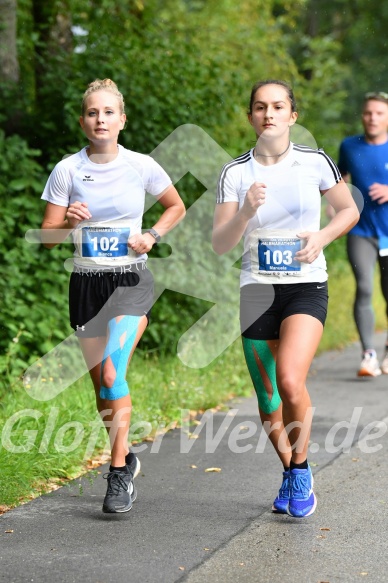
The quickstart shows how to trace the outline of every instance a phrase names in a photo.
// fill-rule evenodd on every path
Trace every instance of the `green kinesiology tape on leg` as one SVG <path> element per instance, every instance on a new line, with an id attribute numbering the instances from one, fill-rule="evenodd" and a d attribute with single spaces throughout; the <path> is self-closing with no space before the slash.
<path id="1" fill-rule="evenodd" d="M 276 381 L 276 362 L 266 341 L 250 339 L 243 337 L 242 340 L 245 357 L 248 368 L 257 396 L 260 409 L 267 414 L 272 413 L 278 409 L 281 403 Z M 270 394 L 265 386 L 259 367 L 260 361 L 268 377 L 272 390 Z"/>

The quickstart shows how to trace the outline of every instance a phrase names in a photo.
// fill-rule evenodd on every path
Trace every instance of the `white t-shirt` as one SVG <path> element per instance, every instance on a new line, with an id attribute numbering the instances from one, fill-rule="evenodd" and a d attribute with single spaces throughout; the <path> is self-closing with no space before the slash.
<path id="1" fill-rule="evenodd" d="M 128 150 L 119 145 L 117 158 L 107 164 L 98 164 L 90 160 L 86 152 L 86 148 L 64 159 L 55 166 L 46 184 L 42 197 L 46 201 L 66 208 L 76 201 L 88 203 L 88 209 L 93 217 L 89 220 L 81 222 L 73 232 L 73 240 L 75 245 L 74 264 L 82 267 L 105 266 L 124 266 L 132 263 L 146 260 L 147 254 L 139 255 L 130 250 L 126 244 L 128 237 L 141 232 L 146 191 L 154 196 L 158 196 L 171 184 L 171 180 L 162 167 L 149 156 Z"/>
<path id="2" fill-rule="evenodd" d="M 257 211 L 255 216 L 249 221 L 244 234 L 244 249 L 240 282 L 241 286 L 253 283 L 282 283 L 323 282 L 327 280 L 326 262 L 322 251 L 313 264 L 306 264 L 293 260 L 294 253 L 302 246 L 296 234 L 306 231 L 318 232 L 320 228 L 321 200 L 321 191 L 330 189 L 342 179 L 336 164 L 321 150 L 315 150 L 306 146 L 291 144 L 289 153 L 277 164 L 265 166 L 254 160 L 253 149 L 224 165 L 219 179 L 217 197 L 217 203 L 238 202 L 241 209 L 248 189 L 255 182 L 260 182 L 266 185 L 266 201 Z"/>

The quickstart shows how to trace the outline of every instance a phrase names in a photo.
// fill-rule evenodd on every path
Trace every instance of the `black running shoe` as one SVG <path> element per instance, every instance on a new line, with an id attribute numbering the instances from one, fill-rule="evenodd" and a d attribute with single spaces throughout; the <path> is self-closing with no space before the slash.
<path id="1" fill-rule="evenodd" d="M 104 475 L 103 478 L 107 480 L 108 483 L 107 490 L 102 509 L 104 513 L 123 513 L 131 510 L 133 502 L 136 498 L 137 493 L 133 483 L 133 474 L 128 469 L 125 471 L 114 470 Z"/>
<path id="2" fill-rule="evenodd" d="M 137 457 L 133 452 L 130 452 L 130 459 L 129 463 L 125 463 L 128 470 L 132 473 L 133 479 L 139 474 L 141 466 L 140 461 Z"/>

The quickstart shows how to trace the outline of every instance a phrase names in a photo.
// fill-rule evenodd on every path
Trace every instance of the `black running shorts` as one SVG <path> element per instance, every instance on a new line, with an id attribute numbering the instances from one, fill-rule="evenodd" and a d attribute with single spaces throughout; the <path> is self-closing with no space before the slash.
<path id="1" fill-rule="evenodd" d="M 242 336 L 252 339 L 263 340 L 278 339 L 282 321 L 289 316 L 297 314 L 306 314 L 315 317 L 324 325 L 327 316 L 328 294 L 327 282 L 319 283 L 309 283 L 281 284 L 249 284 L 241 288 L 240 297 L 240 320 Z"/>
<path id="2" fill-rule="evenodd" d="M 132 265 L 131 271 L 125 273 L 100 271 L 96 272 L 73 272 L 70 277 L 69 294 L 69 301 L 70 323 L 77 336 L 88 338 L 106 336 L 108 321 L 119 315 L 148 316 L 153 305 L 154 289 L 154 282 L 152 274 L 143 263 Z"/>

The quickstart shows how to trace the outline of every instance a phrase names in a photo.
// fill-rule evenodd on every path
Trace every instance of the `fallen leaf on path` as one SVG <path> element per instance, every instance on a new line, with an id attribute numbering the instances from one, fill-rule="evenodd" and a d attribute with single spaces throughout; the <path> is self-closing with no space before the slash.
<path id="1" fill-rule="evenodd" d="M 99 460 L 89 460 L 87 464 L 87 469 L 93 469 L 100 466 L 101 464 Z"/>
<path id="2" fill-rule="evenodd" d="M 189 468 L 196 469 L 197 469 L 197 466 L 193 464 L 189 466 L 191 467 Z"/>
<path id="3" fill-rule="evenodd" d="M 325 527 L 320 528 L 321 531 L 329 531 L 332 529 Z"/>
<path id="4" fill-rule="evenodd" d="M 8 529 L 10 530 L 6 530 L 5 533 L 12 533 L 15 531 L 12 529 Z"/>
<path id="5" fill-rule="evenodd" d="M 206 474 L 207 473 L 214 472 L 218 473 L 221 472 L 221 468 L 213 467 L 205 469 Z"/>

